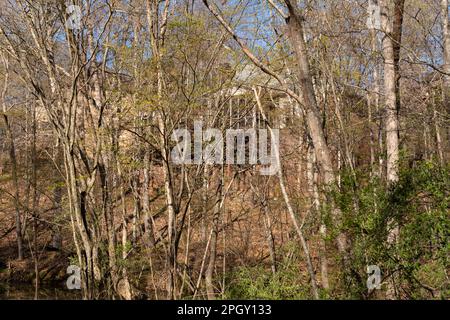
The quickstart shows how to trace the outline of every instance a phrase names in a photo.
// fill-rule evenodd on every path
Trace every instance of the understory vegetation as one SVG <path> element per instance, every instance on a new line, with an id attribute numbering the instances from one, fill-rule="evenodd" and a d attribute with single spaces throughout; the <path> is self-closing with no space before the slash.
<path id="1" fill-rule="evenodd" d="M 450 299 L 449 239 L 450 225 L 450 41 L 448 0 L 69 0 L 0 0 L 0 298 L 160 299 Z"/>

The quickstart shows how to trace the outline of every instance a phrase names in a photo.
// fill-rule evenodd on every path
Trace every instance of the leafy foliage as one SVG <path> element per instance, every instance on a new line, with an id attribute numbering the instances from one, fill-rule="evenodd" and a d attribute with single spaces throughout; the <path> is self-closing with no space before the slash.
<path id="1" fill-rule="evenodd" d="M 365 281 L 367 277 L 366 272 L 367 265 L 379 265 L 384 279 L 394 274 L 396 290 L 401 298 L 448 298 L 449 282 L 448 276 L 449 236 L 450 225 L 449 208 L 450 192 L 449 185 L 449 166 L 443 168 L 432 162 L 422 162 L 412 168 L 402 168 L 398 183 L 390 188 L 385 187 L 385 183 L 375 178 L 370 179 L 364 174 L 352 175 L 347 173 L 342 180 L 341 189 L 333 194 L 343 213 L 344 219 L 340 227 L 328 225 L 333 234 L 342 227 L 350 236 L 352 268 L 345 271 L 337 288 L 341 288 L 341 294 L 347 297 L 369 297 Z M 396 240 L 389 240 L 389 235 L 398 225 L 400 230 Z M 383 281 L 382 289 L 386 290 L 387 282 Z"/>

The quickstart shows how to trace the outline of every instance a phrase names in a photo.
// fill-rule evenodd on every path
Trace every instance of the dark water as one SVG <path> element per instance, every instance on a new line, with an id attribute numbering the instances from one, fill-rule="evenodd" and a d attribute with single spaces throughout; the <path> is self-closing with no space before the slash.
<path id="1" fill-rule="evenodd" d="M 62 284 L 51 285 L 47 284 L 42 285 L 36 290 L 33 284 L 25 283 L 0 283 L 0 300 L 31 300 L 35 299 L 42 300 L 74 300 L 82 298 L 81 291 L 77 290 L 69 290 Z"/>

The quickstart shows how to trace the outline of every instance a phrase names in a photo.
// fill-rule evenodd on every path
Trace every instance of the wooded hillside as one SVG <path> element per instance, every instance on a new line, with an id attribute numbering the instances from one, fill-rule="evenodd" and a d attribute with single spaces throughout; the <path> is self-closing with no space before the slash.
<path id="1" fill-rule="evenodd" d="M 0 0 L 0 295 L 10 283 L 26 282 L 37 288 L 50 283 L 66 286 L 68 266 L 80 269 L 80 295 L 85 299 L 449 299 L 450 288 L 449 267 L 450 197 L 450 41 L 448 0 L 85 0 Z"/>

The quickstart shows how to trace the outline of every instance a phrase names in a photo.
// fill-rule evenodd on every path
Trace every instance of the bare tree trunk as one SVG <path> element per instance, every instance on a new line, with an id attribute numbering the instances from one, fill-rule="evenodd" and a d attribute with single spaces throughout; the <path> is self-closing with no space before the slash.
<path id="1" fill-rule="evenodd" d="M 373 107 L 372 103 L 371 94 L 367 94 L 368 115 L 368 121 L 370 145 L 370 164 L 371 176 L 374 176 L 375 162 L 375 142 L 373 128 Z"/>
<path id="2" fill-rule="evenodd" d="M 142 197 L 141 195 L 142 202 L 142 206 L 144 217 L 145 238 L 145 242 L 149 244 L 150 247 L 153 247 L 155 244 L 155 239 L 153 227 L 153 222 L 150 216 L 151 215 L 150 208 L 149 192 L 150 184 L 150 165 L 151 165 L 149 152 L 146 149 L 144 152 L 144 159 L 143 164 L 144 162 L 143 175 L 144 177 L 142 187 Z"/>
<path id="3" fill-rule="evenodd" d="M 202 240 L 205 244 L 208 236 L 207 231 L 207 225 L 208 203 L 209 182 L 208 178 L 209 172 L 209 167 L 205 164 L 203 168 L 202 181 L 203 185 L 202 196 L 202 202 L 201 223 L 201 234 Z"/>
<path id="4" fill-rule="evenodd" d="M 81 238 L 81 242 L 83 246 L 83 257 L 79 256 L 83 273 L 82 281 L 83 285 L 83 294 L 85 299 L 92 299 L 94 294 L 94 282 L 92 256 L 92 238 L 88 229 L 86 213 L 86 193 L 83 191 L 79 192 L 76 173 L 74 154 L 71 148 L 71 144 L 66 142 L 64 148 L 65 163 L 67 178 L 67 190 L 69 202 L 69 212 L 70 212 L 73 225 L 73 232 L 77 231 Z M 74 239 L 77 236 L 75 232 Z"/>
<path id="5" fill-rule="evenodd" d="M 379 73 L 379 68 L 378 61 L 375 61 L 373 69 L 373 77 L 372 92 L 368 94 L 369 120 L 370 133 L 371 157 L 371 169 L 372 175 L 378 175 L 380 179 L 382 175 L 383 158 L 382 155 L 382 141 L 379 140 L 382 139 L 382 134 L 380 131 L 382 130 L 381 117 L 378 123 L 377 137 L 376 138 L 371 125 L 376 123 L 373 120 L 373 111 L 379 117 L 380 103 L 380 96 Z M 372 52 L 374 55 L 378 50 L 378 43 L 377 32 L 373 27 L 370 31 L 371 42 Z M 378 173 L 375 173 L 375 155 L 376 145 L 375 141 L 377 138 L 378 144 Z"/>
<path id="6" fill-rule="evenodd" d="M 20 207 L 19 192 L 18 176 L 17 171 L 17 161 L 15 149 L 14 137 L 9 121 L 8 117 L 4 111 L 3 113 L 3 117 L 9 142 L 9 155 L 12 167 L 11 169 L 14 192 L 15 223 L 16 232 L 17 250 L 18 259 L 21 260 L 23 259 L 23 249 L 22 228 Z"/>
<path id="7" fill-rule="evenodd" d="M 222 190 L 223 186 L 223 168 L 222 166 L 221 175 L 219 179 L 218 184 L 216 195 L 216 202 L 214 208 L 210 243 L 209 262 L 207 268 L 205 272 L 205 281 L 207 296 L 208 300 L 215 300 L 215 292 L 213 282 L 213 278 L 214 274 L 217 251 L 218 226 L 220 213 L 223 194 Z"/>
<path id="8" fill-rule="evenodd" d="M 6 128 L 6 132 L 7 138 L 9 142 L 9 155 L 11 163 L 11 170 L 14 193 L 15 222 L 16 235 L 17 249 L 17 255 L 19 260 L 23 260 L 23 250 L 22 227 L 21 220 L 20 203 L 19 196 L 18 169 L 15 145 L 14 136 L 9 119 L 7 113 L 6 98 L 6 94 L 8 89 L 9 81 L 9 66 L 8 62 L 5 57 L 1 56 L 6 70 L 4 77 L 4 86 L 1 93 L 2 105 L 3 120 Z"/>
<path id="9" fill-rule="evenodd" d="M 401 107 L 400 84 L 401 77 L 400 68 L 400 58 L 402 39 L 403 20 L 405 0 L 394 0 L 394 14 L 392 36 L 394 56 L 395 80 L 396 109 L 397 113 L 397 119 Z"/>
<path id="10" fill-rule="evenodd" d="M 442 0 L 441 4 L 442 14 L 442 24 L 444 44 L 444 53 L 443 51 L 444 59 L 444 72 L 445 72 L 443 84 L 443 110 L 446 114 L 450 113 L 450 41 L 449 18 L 448 0 Z M 446 134 L 448 137 L 450 134 L 450 130 L 447 125 Z M 445 153 L 442 157 L 445 163 L 446 158 L 444 160 Z"/>
<path id="11" fill-rule="evenodd" d="M 265 193 L 264 195 L 264 200 L 263 198 L 262 208 L 264 216 L 264 225 L 266 233 L 267 242 L 268 242 L 269 251 L 271 262 L 271 269 L 273 274 L 276 274 L 277 270 L 277 266 L 276 253 L 274 236 L 272 230 L 272 220 L 270 216 L 269 209 Z"/>
<path id="12" fill-rule="evenodd" d="M 307 171 L 309 195 L 312 200 L 311 205 L 310 211 L 314 214 L 320 216 L 320 197 L 318 189 L 318 174 L 315 168 L 316 165 L 315 154 L 310 145 L 308 149 L 307 162 Z M 322 217 L 320 217 L 320 237 L 319 241 L 320 255 L 320 261 L 321 277 L 322 287 L 325 289 L 329 289 L 328 268 L 328 263 L 326 246 L 325 241 L 327 229 L 326 226 L 322 220 Z"/>
<path id="13" fill-rule="evenodd" d="M 443 70 L 446 74 L 444 76 L 444 106 L 446 111 L 449 111 L 450 104 L 449 99 L 450 101 L 450 40 L 449 21 L 449 17 L 448 0 L 442 0 L 441 4 L 442 14 L 442 25 L 444 44 L 444 54 L 443 52 L 444 60 L 444 66 Z"/>
<path id="14" fill-rule="evenodd" d="M 146 0 L 147 10 L 147 19 L 150 32 L 150 40 L 152 49 L 152 53 L 156 62 L 157 76 L 157 95 L 158 99 L 157 122 L 160 135 L 160 149 L 162 157 L 164 177 L 164 184 L 166 197 L 168 220 L 168 241 L 167 264 L 169 275 L 167 284 L 168 298 L 175 299 L 175 293 L 176 261 L 176 218 L 177 209 L 174 199 L 174 193 L 172 183 L 172 178 L 169 161 L 169 151 L 167 145 L 168 134 L 164 117 L 163 92 L 164 88 L 164 84 L 162 62 L 165 34 L 169 12 L 170 1 L 166 0 L 162 14 L 159 7 L 159 1 L 151 0 Z"/>
<path id="15" fill-rule="evenodd" d="M 290 0 L 285 0 L 290 15 L 286 20 L 288 30 L 289 38 L 295 54 L 298 65 L 297 70 L 297 75 L 300 82 L 302 93 L 302 103 L 306 108 L 306 117 L 309 131 L 313 143 L 317 161 L 320 167 L 324 182 L 327 187 L 331 187 L 335 183 L 336 179 L 333 167 L 329 148 L 326 143 L 325 136 L 320 120 L 319 109 L 317 103 L 311 76 L 310 71 L 306 46 L 304 40 L 304 33 L 301 18 L 296 9 L 292 4 Z M 347 236 L 341 231 L 337 237 L 337 243 L 339 251 L 343 256 L 345 265 L 348 259 L 347 246 Z M 334 222 L 339 226 L 341 218 L 341 213 L 335 205 L 332 209 L 332 214 Z"/>
<path id="16" fill-rule="evenodd" d="M 445 164 L 444 159 L 443 146 L 442 139 L 440 131 L 439 118 L 438 111 L 437 113 L 435 102 L 433 102 L 433 120 L 435 128 L 436 141 L 437 153 L 440 164 L 443 165 Z"/>
<path id="17" fill-rule="evenodd" d="M 393 185 L 398 181 L 399 169 L 399 122 L 400 94 L 399 83 L 400 79 L 399 66 L 404 5 L 404 0 L 394 0 L 394 10 L 393 23 L 391 20 L 389 1 L 385 0 L 380 1 L 381 9 L 381 22 L 384 33 L 383 42 L 384 70 L 385 104 L 386 145 L 387 149 L 387 181 L 389 186 Z M 399 225 L 394 221 L 388 221 L 388 227 L 389 231 L 388 238 L 388 243 L 396 244 L 399 234 Z M 395 276 L 392 276 L 389 282 L 387 296 L 394 299 L 396 295 L 395 282 Z"/>
<path id="18" fill-rule="evenodd" d="M 116 240 L 114 218 L 113 208 L 112 208 L 110 178 L 107 174 L 107 168 L 111 161 L 106 160 L 107 156 L 105 156 L 100 158 L 99 165 L 99 173 L 101 185 L 102 195 L 102 212 L 105 226 L 105 230 L 107 234 L 107 239 L 108 263 L 110 271 L 113 290 L 117 290 L 118 278 L 118 271 L 116 253 Z"/>
<path id="19" fill-rule="evenodd" d="M 396 53 L 395 49 L 397 45 L 394 46 L 394 40 L 393 35 L 398 33 L 398 31 L 392 31 L 392 21 L 390 18 L 390 8 L 387 0 L 381 0 L 381 17 L 382 27 L 384 32 L 383 41 L 384 71 L 385 106 L 386 145 L 387 151 L 387 178 L 388 184 L 394 184 L 398 179 L 399 144 L 399 138 L 398 134 L 399 127 L 397 107 L 397 88 L 396 84 L 398 80 L 396 72 L 398 68 L 396 65 Z M 396 23 L 397 28 L 402 27 Z"/>
<path id="20" fill-rule="evenodd" d="M 307 265 L 307 269 L 310 276 L 312 293 L 315 299 L 319 299 L 319 294 L 316 282 L 314 268 L 312 264 L 311 258 L 308 246 L 303 234 L 302 227 L 299 223 L 297 216 L 293 208 L 287 191 L 286 186 L 284 179 L 282 166 L 280 157 L 278 149 L 275 153 L 277 167 L 278 169 L 277 174 L 281 191 L 282 192 L 283 198 L 287 207 L 290 218 L 299 237 L 300 241 L 305 257 Z M 263 109 L 260 98 L 258 90 L 255 88 L 253 88 L 254 93 L 257 104 L 261 115 L 266 122 L 269 130 L 272 141 L 275 141 L 275 136 L 272 129 L 268 123 L 268 119 Z"/>
<path id="21" fill-rule="evenodd" d="M 37 124 L 36 119 L 36 110 L 35 103 L 32 103 L 32 134 L 31 157 L 31 167 L 32 165 L 31 183 L 33 188 L 32 197 L 32 202 L 31 209 L 33 220 L 33 241 L 35 276 L 35 293 L 37 299 L 37 295 L 40 281 L 39 268 L 38 236 L 38 223 L 37 225 L 38 217 L 38 202 L 37 181 L 37 165 L 36 142 L 36 135 L 37 133 L 36 128 Z"/>

